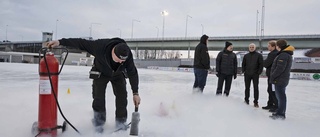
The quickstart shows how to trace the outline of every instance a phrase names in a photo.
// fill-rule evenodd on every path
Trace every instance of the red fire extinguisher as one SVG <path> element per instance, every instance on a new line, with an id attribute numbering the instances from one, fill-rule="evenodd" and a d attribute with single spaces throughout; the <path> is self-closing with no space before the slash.
<path id="1" fill-rule="evenodd" d="M 65 58 L 60 70 L 59 69 L 59 63 L 58 59 L 54 56 L 54 53 L 50 51 L 46 48 L 42 48 L 39 52 L 43 51 L 43 53 L 44 57 L 39 61 L 39 73 L 40 77 L 39 82 L 39 99 L 38 118 L 38 122 L 33 123 L 32 130 L 33 134 L 36 134 L 36 136 L 41 136 L 43 135 L 52 137 L 56 137 L 57 135 L 57 129 L 62 128 L 62 131 L 65 131 L 66 127 L 66 122 L 64 122 L 62 126 L 58 126 L 57 123 L 57 107 L 58 99 L 57 101 L 58 93 L 58 77 L 64 64 L 66 57 Z M 41 53 L 39 53 L 39 58 L 41 55 Z"/>

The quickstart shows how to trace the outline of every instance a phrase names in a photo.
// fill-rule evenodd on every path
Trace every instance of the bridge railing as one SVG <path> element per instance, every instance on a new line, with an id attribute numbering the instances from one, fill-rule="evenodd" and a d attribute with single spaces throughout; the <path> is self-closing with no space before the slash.
<path id="1" fill-rule="evenodd" d="M 200 40 L 200 37 L 186 37 L 188 38 L 182 37 L 163 37 L 165 38 L 160 37 L 158 38 L 125 38 L 125 40 L 129 42 L 144 41 L 172 41 L 189 40 L 193 41 L 196 40 Z M 305 35 L 266 35 L 261 37 L 261 39 L 309 39 L 320 38 L 320 34 L 307 34 Z M 252 40 L 256 40 L 260 39 L 260 36 L 209 36 L 209 40 L 241 40 L 245 39 Z"/>

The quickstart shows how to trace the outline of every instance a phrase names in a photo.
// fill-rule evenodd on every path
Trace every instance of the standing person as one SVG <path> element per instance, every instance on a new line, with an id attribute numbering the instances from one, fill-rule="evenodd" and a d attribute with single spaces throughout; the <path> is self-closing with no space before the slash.
<path id="1" fill-rule="evenodd" d="M 286 40 L 278 40 L 276 43 L 276 47 L 279 52 L 273 63 L 272 68 L 271 66 L 270 80 L 269 82 L 275 86 L 275 91 L 276 97 L 278 101 L 278 108 L 275 113 L 273 113 L 270 117 L 273 119 L 285 119 L 286 108 L 287 100 L 285 90 L 286 92 L 286 88 L 289 83 L 291 66 L 292 66 L 292 59 L 293 51 L 296 49 L 292 46 L 287 44 Z"/>
<path id="2" fill-rule="evenodd" d="M 92 68 L 90 72 L 90 78 L 93 79 L 92 90 L 93 103 L 92 104 L 93 111 L 94 113 L 92 122 L 95 128 L 96 132 L 101 133 L 103 132 L 103 127 L 106 121 L 106 107 L 105 94 L 107 85 L 110 81 L 113 88 L 113 92 L 115 96 L 115 107 L 116 105 L 115 115 L 116 127 L 118 128 L 127 129 L 126 123 L 127 117 L 127 97 L 126 82 L 125 77 L 128 76 L 133 95 L 133 101 L 136 108 L 140 103 L 140 98 L 138 92 L 138 73 L 134 63 L 131 51 L 124 40 L 119 38 L 105 39 L 99 39 L 94 41 L 84 40 L 86 39 L 73 38 L 67 39 L 63 38 L 63 39 L 48 42 L 47 47 L 52 47 L 60 45 L 71 47 L 86 51 L 94 56 L 94 63 Z"/>
<path id="3" fill-rule="evenodd" d="M 194 66 L 193 64 L 194 69 L 195 81 L 193 87 L 193 92 L 196 93 L 198 92 L 203 93 L 203 90 L 206 84 L 207 77 L 208 73 L 208 69 L 210 68 L 210 61 L 207 44 L 208 44 L 208 38 L 210 38 L 206 35 L 203 35 L 200 39 L 200 43 L 196 46 L 194 54 Z"/>
<path id="4" fill-rule="evenodd" d="M 237 76 L 237 59 L 236 55 L 233 51 L 233 44 L 227 41 L 225 44 L 225 47 L 223 51 L 219 52 L 216 59 L 216 74 L 218 78 L 218 86 L 217 88 L 216 95 L 221 95 L 222 93 L 222 89 L 224 81 L 226 82 L 225 85 L 224 95 L 227 96 L 229 95 L 232 81 L 232 76 L 235 80 Z"/>
<path id="5" fill-rule="evenodd" d="M 244 97 L 245 103 L 249 104 L 250 91 L 250 87 L 251 81 L 253 81 L 254 93 L 254 107 L 259 107 L 258 103 L 259 95 L 259 86 L 258 88 L 259 80 L 259 76 L 262 72 L 263 68 L 263 58 L 261 53 L 256 52 L 256 45 L 253 43 L 252 42 L 249 46 L 249 53 L 245 54 L 243 59 L 242 66 L 242 72 L 244 73 L 245 89 L 245 99 Z"/>
<path id="6" fill-rule="evenodd" d="M 268 42 L 268 49 L 270 52 L 267 57 L 264 61 L 263 64 L 266 69 L 266 74 L 268 78 L 268 88 L 267 86 L 268 97 L 267 106 L 261 108 L 263 109 L 271 111 L 275 111 L 277 109 L 278 105 L 274 90 L 272 90 L 272 85 L 273 84 L 269 83 L 270 78 L 270 74 L 271 68 L 273 61 L 277 55 L 278 51 L 276 48 L 276 41 L 274 40 Z"/>

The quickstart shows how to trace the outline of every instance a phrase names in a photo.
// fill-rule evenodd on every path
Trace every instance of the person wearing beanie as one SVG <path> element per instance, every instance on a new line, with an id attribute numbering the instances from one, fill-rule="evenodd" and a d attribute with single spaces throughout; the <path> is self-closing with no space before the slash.
<path id="1" fill-rule="evenodd" d="M 194 70 L 195 79 L 193 87 L 193 93 L 203 93 L 204 88 L 206 84 L 208 72 L 208 69 L 210 69 L 210 61 L 207 44 L 208 44 L 208 39 L 209 37 L 207 35 L 203 35 L 200 39 L 200 43 L 196 46 L 194 54 L 194 62 L 193 66 Z"/>
<path id="2" fill-rule="evenodd" d="M 221 51 L 219 53 L 216 58 L 216 75 L 218 78 L 218 84 L 216 92 L 216 95 L 222 95 L 222 90 L 223 84 L 225 81 L 225 85 L 224 94 L 225 96 L 229 96 L 230 91 L 232 82 L 232 76 L 235 80 L 237 77 L 237 57 L 235 53 L 233 51 L 233 44 L 227 41 L 225 44 L 225 48 Z"/>
<path id="3" fill-rule="evenodd" d="M 271 67 L 273 63 L 273 61 L 277 55 L 278 51 L 276 48 L 276 41 L 274 40 L 272 40 L 268 42 L 268 50 L 271 52 L 269 52 L 267 57 L 264 61 L 263 64 L 266 69 L 266 76 L 268 77 L 267 82 L 270 78 L 270 75 Z M 267 92 L 268 92 L 268 97 L 267 106 L 263 107 L 262 108 L 262 109 L 269 110 L 271 112 L 275 112 L 276 108 L 277 110 L 278 105 L 274 90 L 272 88 L 272 84 L 271 84 L 268 82 Z"/>
<path id="4" fill-rule="evenodd" d="M 245 89 L 245 99 L 244 97 L 245 103 L 249 105 L 250 89 L 251 81 L 253 82 L 254 94 L 254 99 L 253 104 L 254 102 L 254 107 L 258 108 L 259 107 L 258 103 L 259 95 L 259 75 L 262 73 L 263 69 L 263 57 L 261 53 L 256 52 L 256 45 L 253 43 L 252 42 L 249 46 L 249 53 L 245 54 L 243 58 L 242 65 L 242 73 L 244 73 Z"/>
<path id="5" fill-rule="evenodd" d="M 278 101 L 278 107 L 275 113 L 273 113 L 270 117 L 270 118 L 275 119 L 285 119 L 286 117 L 286 111 L 287 101 L 286 92 L 285 94 L 287 85 L 288 86 L 290 78 L 290 74 L 293 58 L 292 59 L 293 51 L 296 49 L 292 46 L 287 44 L 287 41 L 281 39 L 276 42 L 276 47 L 279 52 L 278 52 L 276 57 L 273 62 L 271 69 L 269 83 L 274 85 L 275 89 L 275 94 Z"/>
<path id="6" fill-rule="evenodd" d="M 127 103 L 128 105 L 127 96 L 126 82 L 125 78 L 129 78 L 130 83 L 133 95 L 133 102 L 136 108 L 139 106 L 141 100 L 138 91 L 138 85 L 139 81 L 138 77 L 138 73 L 134 63 L 132 54 L 130 49 L 124 40 L 119 38 L 105 39 L 100 39 L 92 41 L 87 40 L 78 38 L 68 38 L 70 39 L 63 38 L 63 39 L 47 42 L 46 44 L 49 48 L 61 45 L 68 47 L 76 48 L 87 52 L 94 56 L 94 62 L 90 72 L 89 78 L 93 79 L 92 90 L 92 94 L 93 100 L 92 104 L 93 112 L 93 117 L 92 122 L 96 132 L 98 133 L 102 133 L 104 129 L 103 127 L 106 121 L 106 104 L 105 97 L 107 84 L 110 82 L 113 88 L 113 92 L 115 96 L 115 107 L 116 105 L 115 115 L 116 127 L 121 129 L 126 130 L 128 127 L 126 123 L 127 117 Z"/>
<path id="7" fill-rule="evenodd" d="M 232 43 L 228 41 L 226 41 L 225 44 L 225 48 L 223 49 L 226 49 L 230 46 L 232 46 Z"/>

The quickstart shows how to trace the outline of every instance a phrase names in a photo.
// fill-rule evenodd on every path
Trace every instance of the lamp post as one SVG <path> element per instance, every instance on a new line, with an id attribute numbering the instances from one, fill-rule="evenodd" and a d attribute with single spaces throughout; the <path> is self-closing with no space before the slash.
<path id="1" fill-rule="evenodd" d="M 258 19 L 259 11 L 257 9 L 256 18 L 256 36 L 258 36 L 259 30 L 259 20 Z"/>
<path id="2" fill-rule="evenodd" d="M 259 41 L 259 46 L 261 54 L 263 50 L 262 41 L 264 34 L 264 23 L 265 9 L 265 0 L 262 0 L 262 8 L 261 23 L 261 33 Z"/>
<path id="3" fill-rule="evenodd" d="M 185 37 L 186 40 L 187 36 L 187 31 L 188 23 L 188 19 L 189 17 L 192 18 L 190 15 L 187 15 L 186 18 L 186 26 Z M 190 42 L 188 42 L 188 60 L 190 57 Z"/>
<path id="4" fill-rule="evenodd" d="M 185 35 L 185 39 L 187 37 L 187 33 L 188 23 L 188 19 L 189 17 L 192 18 L 190 15 L 187 15 L 186 18 L 186 26 Z"/>
<path id="5" fill-rule="evenodd" d="M 6 25 L 6 37 L 5 41 L 7 42 L 8 41 L 7 36 L 7 31 L 8 25 Z"/>
<path id="6" fill-rule="evenodd" d="M 133 38 L 133 30 L 134 22 L 136 21 L 137 22 L 141 22 L 139 20 L 133 19 L 132 21 L 132 25 L 131 38 Z"/>
<path id="7" fill-rule="evenodd" d="M 204 28 L 203 24 L 201 24 L 202 30 L 202 36 L 204 33 Z"/>
<path id="8" fill-rule="evenodd" d="M 91 23 L 90 26 L 90 38 L 92 38 L 92 25 L 102 25 L 99 23 Z"/>
<path id="9" fill-rule="evenodd" d="M 121 29 L 117 29 L 119 30 L 119 36 L 121 39 Z"/>
<path id="10" fill-rule="evenodd" d="M 161 12 L 161 14 L 163 17 L 163 24 L 162 37 L 162 46 L 163 44 L 164 37 L 165 23 L 165 15 L 166 17 L 169 13 L 168 12 L 164 10 L 164 11 Z"/>
<path id="11" fill-rule="evenodd" d="M 159 28 L 157 26 L 155 27 L 157 30 L 157 38 L 158 40 L 159 32 Z"/>
<path id="12" fill-rule="evenodd" d="M 161 48 L 163 48 L 164 41 L 164 37 L 165 25 L 165 15 L 166 17 L 169 13 L 165 10 L 161 12 L 161 14 L 163 17 L 163 24 L 162 37 Z"/>
<path id="13" fill-rule="evenodd" d="M 21 41 L 23 41 L 23 35 L 18 35 L 21 37 Z"/>
<path id="14" fill-rule="evenodd" d="M 58 39 L 57 36 L 58 30 L 57 25 L 59 20 L 57 18 L 56 22 L 56 26 L 55 39 L 57 40 Z"/>

